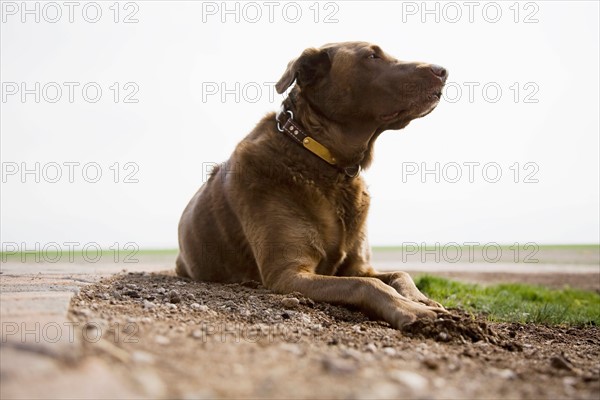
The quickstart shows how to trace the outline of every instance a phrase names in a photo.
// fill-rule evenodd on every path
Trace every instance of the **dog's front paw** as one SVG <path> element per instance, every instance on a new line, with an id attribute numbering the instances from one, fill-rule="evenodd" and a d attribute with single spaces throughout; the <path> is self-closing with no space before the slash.
<path id="1" fill-rule="evenodd" d="M 390 323 L 395 329 L 400 329 L 420 319 L 429 319 L 434 320 L 449 313 L 440 305 L 438 306 L 431 306 L 410 300 L 407 299 L 400 302 L 391 313 L 390 318 L 386 318 L 388 323 Z"/>
<path id="2" fill-rule="evenodd" d="M 430 299 L 423 295 L 423 297 L 419 299 L 414 299 L 414 301 L 417 301 L 427 306 L 446 311 L 445 307 L 442 304 Z"/>
<path id="3" fill-rule="evenodd" d="M 445 310 L 445 308 L 439 303 L 430 299 L 422 293 L 421 293 L 408 273 L 404 272 L 397 272 L 392 274 L 393 278 L 389 283 L 398 293 L 412 301 L 434 308 Z"/>

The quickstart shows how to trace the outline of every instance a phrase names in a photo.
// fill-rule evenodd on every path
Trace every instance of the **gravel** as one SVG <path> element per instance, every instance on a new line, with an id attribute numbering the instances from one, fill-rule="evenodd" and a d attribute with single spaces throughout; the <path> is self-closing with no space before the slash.
<path id="1" fill-rule="evenodd" d="M 116 349 L 85 341 L 83 348 L 83 359 L 99 357 L 111 362 L 112 368 L 135 385 L 156 381 L 156 397 L 187 397 L 208 394 L 213 397 L 291 398 L 481 398 L 569 398 L 596 399 L 600 396 L 600 330 L 596 327 L 553 327 L 534 325 L 490 323 L 483 318 L 452 310 L 452 317 L 433 321 L 417 321 L 402 331 L 392 329 L 387 323 L 371 320 L 360 312 L 324 303 L 317 303 L 297 293 L 279 296 L 253 281 L 242 284 L 220 284 L 196 282 L 176 277 L 172 273 L 156 274 L 124 273 L 85 287 L 72 299 L 69 317 L 76 322 L 97 322 L 104 340 L 97 343 L 110 342 Z"/>

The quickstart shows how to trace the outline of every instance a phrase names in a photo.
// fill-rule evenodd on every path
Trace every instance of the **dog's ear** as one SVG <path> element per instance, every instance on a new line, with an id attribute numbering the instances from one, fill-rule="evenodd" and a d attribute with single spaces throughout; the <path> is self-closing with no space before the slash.
<path id="1" fill-rule="evenodd" d="M 331 62 L 330 57 L 327 51 L 314 48 L 310 48 L 303 51 L 300 57 L 289 62 L 286 70 L 276 85 L 276 90 L 281 95 L 286 89 L 290 87 L 295 80 L 300 87 L 312 84 L 327 74 L 331 67 Z"/>

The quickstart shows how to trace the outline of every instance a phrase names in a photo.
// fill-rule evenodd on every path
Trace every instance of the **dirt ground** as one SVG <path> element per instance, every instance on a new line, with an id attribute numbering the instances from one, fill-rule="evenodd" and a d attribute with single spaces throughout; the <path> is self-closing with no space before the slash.
<path id="1" fill-rule="evenodd" d="M 70 318 L 84 326 L 83 357 L 100 357 L 133 386 L 152 397 L 209 398 L 570 398 L 598 399 L 600 395 L 600 331 L 598 327 L 576 328 L 494 323 L 486 323 L 482 316 L 472 317 L 455 310 L 453 318 L 425 323 L 419 322 L 404 331 L 393 330 L 385 323 L 370 320 L 362 314 L 345 308 L 311 301 L 297 294 L 283 296 L 272 293 L 255 282 L 227 285 L 192 282 L 166 273 L 123 273 L 83 288 L 71 303 Z"/>

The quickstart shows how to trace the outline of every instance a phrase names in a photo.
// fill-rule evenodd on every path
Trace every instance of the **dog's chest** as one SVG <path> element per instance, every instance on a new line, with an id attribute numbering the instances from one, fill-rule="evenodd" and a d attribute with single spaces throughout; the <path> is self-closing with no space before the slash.
<path id="1" fill-rule="evenodd" d="M 352 237 L 362 230 L 362 226 L 365 222 L 369 203 L 369 194 L 361 187 L 352 187 L 350 188 L 345 188 L 339 191 L 337 196 L 333 198 L 333 205 L 337 219 L 338 225 L 339 223 L 345 234 Z"/>
<path id="2" fill-rule="evenodd" d="M 362 241 L 365 232 L 364 227 L 368 210 L 370 198 L 362 182 L 355 182 L 351 185 L 341 185 L 338 187 L 333 187 L 327 198 L 328 205 L 326 222 L 324 231 L 325 235 L 324 240 L 329 265 L 337 266 L 342 263 L 347 253 L 350 253 L 354 247 L 359 246 Z"/>

